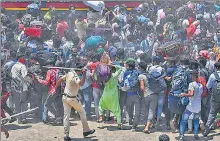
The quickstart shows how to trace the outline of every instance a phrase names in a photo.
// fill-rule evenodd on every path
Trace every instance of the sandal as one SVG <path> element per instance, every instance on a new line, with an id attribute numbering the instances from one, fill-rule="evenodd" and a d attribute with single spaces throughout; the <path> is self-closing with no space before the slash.
<path id="1" fill-rule="evenodd" d="M 143 133 L 150 134 L 150 131 L 148 130 L 143 130 Z"/>

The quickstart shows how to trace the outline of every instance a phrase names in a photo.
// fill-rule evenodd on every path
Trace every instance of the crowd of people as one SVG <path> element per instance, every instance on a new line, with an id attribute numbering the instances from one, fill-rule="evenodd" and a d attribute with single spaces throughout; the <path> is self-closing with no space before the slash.
<path id="1" fill-rule="evenodd" d="M 199 129 L 205 137 L 219 124 L 218 120 L 220 108 L 220 59 L 219 49 L 220 31 L 220 3 L 196 2 L 183 3 L 179 2 L 143 2 L 140 6 L 128 11 L 126 5 L 121 3 L 111 8 L 105 8 L 104 1 L 83 1 L 89 8 L 86 14 L 75 10 L 74 6 L 70 6 L 68 14 L 64 13 L 57 14 L 56 8 L 50 7 L 48 12 L 43 15 L 38 4 L 32 3 L 24 14 L 18 11 L 15 22 L 9 18 L 4 8 L 1 9 L 1 21 L 2 25 L 1 36 L 1 88 L 1 115 L 4 119 L 6 111 L 10 116 L 37 107 L 39 108 L 30 115 L 34 118 L 41 119 L 44 124 L 64 125 L 64 140 L 70 140 L 69 134 L 70 126 L 69 118 L 72 114 L 77 113 L 82 123 L 84 137 L 94 133 L 95 129 L 90 129 L 87 120 L 92 120 L 94 116 L 98 123 L 110 120 L 115 120 L 121 130 L 125 129 L 124 125 L 128 123 L 132 131 L 137 131 L 140 124 L 144 123 L 145 127 L 143 132 L 147 134 L 151 133 L 152 128 L 161 129 L 161 119 L 164 112 L 167 131 L 179 132 L 179 141 L 183 141 L 185 130 L 194 134 L 195 140 L 199 139 Z M 20 124 L 27 124 L 27 115 L 21 115 L 10 118 L 9 123 L 16 121 Z M 166 141 L 170 138 L 163 135 L 160 140 Z M 93 102 L 95 109 L 94 113 L 90 110 Z M 48 112 L 52 113 L 55 118 L 49 117 Z M 111 113 L 115 116 L 110 117 Z"/>

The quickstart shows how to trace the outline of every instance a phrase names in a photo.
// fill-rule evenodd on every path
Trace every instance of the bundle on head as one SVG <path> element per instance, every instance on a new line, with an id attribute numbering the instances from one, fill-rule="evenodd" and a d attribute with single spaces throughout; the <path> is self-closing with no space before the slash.
<path id="1" fill-rule="evenodd" d="M 92 55 L 96 53 L 97 53 L 98 49 L 100 48 L 104 48 L 104 46 L 105 46 L 107 42 L 100 36 L 92 36 L 88 38 L 85 43 L 85 48 L 84 46 L 85 53 L 88 58 L 92 57 L 90 56 Z"/>
<path id="2" fill-rule="evenodd" d="M 32 38 L 41 38 L 42 36 L 42 29 L 40 28 L 32 27 L 29 27 L 25 28 L 24 34 L 29 37 Z"/>
<path id="3" fill-rule="evenodd" d="M 156 51 L 157 52 L 159 56 L 168 57 L 173 57 L 178 56 L 182 53 L 183 49 L 183 47 L 181 43 L 180 42 L 172 41 L 170 42 L 168 42 L 160 46 Z"/>
<path id="4" fill-rule="evenodd" d="M 98 86 L 101 88 L 104 88 L 106 83 L 108 82 L 111 77 L 112 72 L 111 67 L 106 64 L 98 64 L 97 66 L 95 75 L 97 76 L 97 81 L 96 81 Z"/>
<path id="5" fill-rule="evenodd" d="M 33 3 L 31 5 L 30 3 L 27 7 L 27 13 L 33 15 L 31 16 L 36 17 L 40 15 L 40 9 L 38 5 L 39 4 Z"/>

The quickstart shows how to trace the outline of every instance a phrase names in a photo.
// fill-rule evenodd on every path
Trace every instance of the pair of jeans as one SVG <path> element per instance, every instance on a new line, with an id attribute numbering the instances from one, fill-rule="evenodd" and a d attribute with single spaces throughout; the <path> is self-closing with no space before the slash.
<path id="1" fill-rule="evenodd" d="M 192 113 L 189 117 L 188 122 L 188 130 L 191 130 L 192 132 L 193 126 L 193 121 L 194 115 Z"/>
<path id="2" fill-rule="evenodd" d="M 160 119 L 161 117 L 162 111 L 163 113 L 164 101 L 164 92 L 160 92 L 162 93 L 159 93 L 158 99 L 158 103 L 157 114 L 157 119 Z"/>
<path id="3" fill-rule="evenodd" d="M 199 124 L 200 112 L 198 113 L 193 113 L 186 109 L 182 115 L 182 118 L 180 124 L 180 136 L 184 136 L 185 128 L 185 127 L 188 122 L 188 120 L 191 114 L 193 114 L 193 120 L 194 130 L 194 134 L 196 134 L 196 136 L 199 132 Z"/>
<path id="4" fill-rule="evenodd" d="M 138 126 L 140 117 L 141 109 L 141 99 L 138 95 L 135 95 L 131 96 L 127 96 L 126 105 L 126 109 L 129 117 L 129 121 L 132 121 L 133 119 L 133 126 Z M 134 111 L 134 106 L 135 108 L 135 115 L 133 115 Z"/>
<path id="5" fill-rule="evenodd" d="M 81 98 L 80 96 L 81 103 L 85 103 L 85 109 L 87 117 L 88 118 L 92 117 L 91 116 L 91 108 L 92 94 L 92 86 L 90 86 L 80 91 L 81 93 Z"/>
<path id="6" fill-rule="evenodd" d="M 60 114 L 58 110 L 59 108 L 58 102 L 56 100 L 58 96 L 58 94 L 52 94 L 54 95 L 49 94 L 47 97 L 47 98 L 44 104 L 44 109 L 43 113 L 42 118 L 43 121 L 47 121 L 48 119 L 48 111 L 49 111 L 53 114 L 54 114 L 56 118 L 61 116 L 59 116 Z"/>

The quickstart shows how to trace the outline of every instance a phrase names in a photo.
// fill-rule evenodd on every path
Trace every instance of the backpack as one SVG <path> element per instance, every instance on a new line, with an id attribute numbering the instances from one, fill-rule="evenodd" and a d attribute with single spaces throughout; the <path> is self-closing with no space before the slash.
<path id="1" fill-rule="evenodd" d="M 216 79 L 215 79 L 213 88 L 212 89 L 212 97 L 213 101 L 218 102 L 220 102 L 220 78 L 217 72 L 215 72 L 213 73 Z"/>
<path id="2" fill-rule="evenodd" d="M 97 64 L 96 72 L 97 82 L 97 86 L 98 84 L 99 88 L 104 89 L 106 82 L 108 82 L 111 77 L 111 71 L 110 67 L 106 64 L 99 64 L 98 66 Z"/>
<path id="3" fill-rule="evenodd" d="M 131 90 L 131 92 L 138 91 L 139 89 L 139 82 L 138 78 L 139 74 L 137 71 L 133 70 L 132 71 L 128 71 L 128 75 L 125 76 L 123 81 L 122 83 L 124 91 L 130 92 Z"/>
<path id="4" fill-rule="evenodd" d="M 165 90 L 165 89 L 167 86 L 165 81 L 163 77 L 163 73 L 162 75 L 161 73 L 156 71 L 153 71 L 147 74 L 147 78 L 149 83 L 149 89 L 155 93 L 158 93 L 164 90 Z"/>
<path id="5" fill-rule="evenodd" d="M 140 45 L 142 51 L 145 52 L 145 53 L 150 51 L 150 46 L 148 40 L 147 41 L 146 39 L 142 41 Z"/>
<path id="6" fill-rule="evenodd" d="M 178 69 L 173 73 L 172 77 L 171 86 L 172 84 L 171 91 L 172 92 L 176 91 L 180 92 L 177 94 L 179 94 L 184 91 L 184 90 L 187 86 L 187 77 L 186 73 L 183 69 L 179 67 L 180 68 L 176 68 Z"/>

